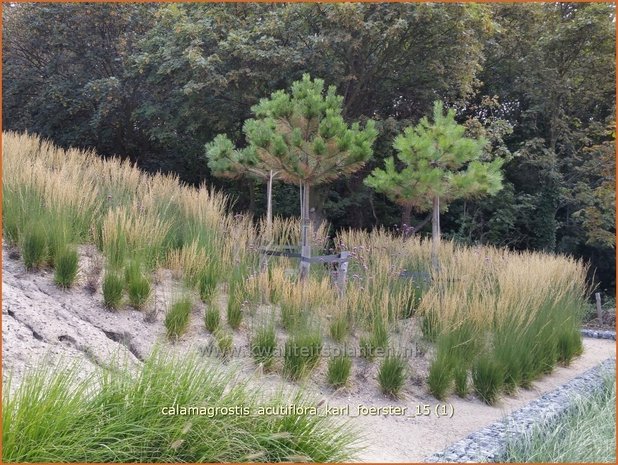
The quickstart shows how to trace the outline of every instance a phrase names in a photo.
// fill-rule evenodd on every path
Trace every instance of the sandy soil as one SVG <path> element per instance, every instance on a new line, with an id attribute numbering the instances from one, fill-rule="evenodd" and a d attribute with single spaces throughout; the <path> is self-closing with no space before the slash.
<path id="1" fill-rule="evenodd" d="M 80 249 L 80 279 L 75 288 L 69 291 L 60 290 L 54 285 L 51 271 L 26 272 L 22 261 L 9 257 L 9 251 L 3 246 L 2 307 L 3 379 L 12 376 L 12 387 L 19 384 L 25 370 L 38 364 L 46 358 L 80 361 L 85 377 L 98 365 L 105 366 L 116 356 L 124 356 L 137 366 L 151 351 L 156 344 L 163 344 L 167 350 L 183 353 L 196 349 L 206 354 L 213 344 L 213 338 L 204 328 L 202 318 L 204 307 L 199 304 L 194 310 L 189 331 L 173 345 L 166 340 L 163 319 L 164 310 L 171 297 L 177 294 L 178 288 L 169 272 L 161 272 L 154 292 L 154 296 L 146 311 L 137 311 L 127 307 L 117 312 L 110 312 L 103 307 L 100 292 L 90 293 L 85 286 L 87 276 L 96 260 L 96 250 L 88 246 Z M 614 341 L 584 339 L 584 355 L 567 368 L 557 368 L 554 373 L 534 384 L 533 389 L 518 392 L 516 396 L 503 398 L 497 406 L 490 407 L 471 396 L 467 400 L 451 396 L 444 405 L 448 416 L 438 416 L 442 407 L 426 390 L 423 381 L 431 351 L 416 338 L 417 329 L 406 323 L 395 337 L 402 341 L 407 341 L 414 354 L 410 360 L 410 377 L 401 399 L 396 400 L 380 395 L 376 379 L 376 366 L 363 360 L 355 361 L 351 384 L 344 390 L 334 391 L 325 384 L 325 363 L 304 383 L 304 388 L 324 400 L 321 409 L 339 407 L 340 411 L 330 410 L 330 414 L 347 421 L 363 434 L 365 449 L 357 456 L 358 461 L 401 462 L 418 461 L 496 420 L 542 394 L 553 389 L 603 360 L 616 355 Z M 266 391 L 283 388 L 287 390 L 295 388 L 297 384 L 286 381 L 276 373 L 262 374 L 247 355 L 228 363 Z M 248 354 L 247 322 L 244 329 L 234 335 L 234 347 Z M 365 411 L 372 407 L 390 408 L 390 413 Z M 416 415 L 417 409 L 423 410 L 428 405 L 430 415 Z M 224 309 L 225 301 L 222 296 L 218 302 Z"/>

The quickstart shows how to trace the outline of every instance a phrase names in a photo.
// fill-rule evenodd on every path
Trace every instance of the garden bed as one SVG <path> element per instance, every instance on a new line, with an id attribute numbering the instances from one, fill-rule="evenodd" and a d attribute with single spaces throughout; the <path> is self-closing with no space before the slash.
<path id="1" fill-rule="evenodd" d="M 248 378 L 264 392 L 275 391 L 283 385 L 287 390 L 303 386 L 306 391 L 325 400 L 325 405 L 342 409 L 332 415 L 351 420 L 365 437 L 365 449 L 354 458 L 363 461 L 418 461 L 513 411 L 580 374 L 615 353 L 614 340 L 584 338 L 584 353 L 567 368 L 558 366 L 552 374 L 535 382 L 531 390 L 519 390 L 515 396 L 503 396 L 495 406 L 489 406 L 470 394 L 465 400 L 451 394 L 444 402 L 455 408 L 453 418 L 409 415 L 421 406 L 429 405 L 433 408 L 439 402 L 428 393 L 424 381 L 431 347 L 427 345 L 425 354 L 412 359 L 411 366 L 414 370 L 409 376 L 399 399 L 394 399 L 381 393 L 376 378 L 376 365 L 361 359 L 355 361 L 350 382 L 345 389 L 336 390 L 326 384 L 324 360 L 309 378 L 300 382 L 292 382 L 279 374 L 262 372 L 249 357 L 237 357 L 222 363 L 228 370 L 237 371 L 239 377 Z M 102 306 L 100 293 L 91 294 L 80 285 L 66 292 L 54 285 L 51 272 L 43 270 L 27 274 L 21 260 L 9 259 L 6 246 L 3 251 L 3 373 L 13 372 L 15 387 L 19 382 L 21 374 L 40 363 L 47 354 L 62 359 L 83 361 L 84 377 L 98 365 L 105 365 L 118 353 L 124 354 L 138 367 L 158 342 L 169 351 L 184 354 L 193 349 L 205 349 L 213 343 L 212 335 L 205 330 L 199 308 L 192 313 L 189 330 L 175 344 L 166 339 L 162 310 L 154 322 L 148 322 L 146 313 L 128 307 L 112 313 Z M 161 281 L 155 287 L 152 308 L 166 308 L 169 296 L 173 295 L 173 280 L 169 272 L 161 272 Z M 234 333 L 234 346 L 238 349 L 248 349 L 247 325 Z M 96 250 L 87 247 L 79 249 L 82 269 L 87 269 Z M 411 322 L 407 331 L 418 331 Z M 406 407 L 406 415 L 399 414 Z"/>
<path id="2" fill-rule="evenodd" d="M 580 329 L 588 303 L 587 265 L 571 257 L 530 251 L 520 252 L 488 246 L 468 246 L 445 240 L 432 260 L 432 243 L 421 237 L 400 237 L 380 227 L 372 231 L 343 230 L 329 236 L 327 224 L 309 225 L 311 254 L 348 254 L 347 282 L 330 266 L 314 263 L 308 273 L 299 273 L 298 258 L 262 256 L 259 251 L 300 243 L 299 220 L 275 218 L 271 226 L 249 216 L 229 214 L 230 199 L 203 186 L 198 189 L 180 184 L 174 176 L 149 175 L 126 163 L 73 150 L 68 152 L 31 136 L 9 133 L 4 136 L 3 219 L 3 365 L 12 378 L 11 393 L 33 367 L 55 363 L 44 357 L 81 361 L 78 377 L 87 380 L 96 367 L 108 368 L 119 357 L 127 360 L 129 371 L 140 371 L 157 345 L 181 359 L 191 352 L 268 391 L 284 386 L 286 390 L 301 388 L 325 399 L 319 405 L 324 414 L 349 418 L 366 433 L 368 447 L 358 459 L 418 461 L 538 395 L 553 382 L 562 382 L 614 354 L 614 340 L 582 340 Z"/>

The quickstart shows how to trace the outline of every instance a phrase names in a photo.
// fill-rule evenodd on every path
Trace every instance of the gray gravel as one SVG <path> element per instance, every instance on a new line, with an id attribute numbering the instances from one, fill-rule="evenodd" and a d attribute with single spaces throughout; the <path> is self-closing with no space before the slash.
<path id="1" fill-rule="evenodd" d="M 601 339 L 605 339 L 616 340 L 616 332 L 614 331 L 590 330 L 592 329 L 582 329 L 581 332 L 582 336 L 587 337 Z"/>
<path id="2" fill-rule="evenodd" d="M 557 422 L 561 416 L 568 412 L 572 405 L 573 396 L 588 394 L 601 388 L 605 377 L 615 371 L 615 358 L 610 358 L 558 388 L 546 394 L 501 420 L 482 429 L 453 444 L 446 449 L 425 459 L 425 462 L 498 462 L 504 459 L 506 454 L 507 440 L 522 436 L 533 429 L 537 425 Z"/>

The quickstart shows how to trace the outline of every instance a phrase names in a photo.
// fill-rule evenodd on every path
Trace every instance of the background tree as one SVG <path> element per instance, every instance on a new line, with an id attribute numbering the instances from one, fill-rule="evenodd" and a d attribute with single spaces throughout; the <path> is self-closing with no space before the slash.
<path id="1" fill-rule="evenodd" d="M 280 173 L 281 180 L 301 186 L 301 256 L 309 258 L 311 253 L 308 237 L 310 188 L 357 170 L 371 157 L 373 144 L 377 133 L 372 120 L 367 121 L 363 130 L 357 122 L 349 126 L 341 116 L 343 97 L 336 95 L 336 87 L 330 86 L 325 92 L 323 79 L 312 79 L 306 73 L 302 79 L 291 84 L 291 93 L 280 90 L 273 93 L 270 98 L 262 100 L 252 108 L 256 117 L 245 122 L 243 129 L 248 142 L 264 165 Z M 301 260 L 301 279 L 305 278 L 309 270 L 309 262 Z"/>
<path id="2" fill-rule="evenodd" d="M 396 169 L 394 157 L 386 160 L 384 169 L 376 168 L 365 181 L 369 186 L 385 194 L 395 202 L 409 206 L 419 211 L 432 211 L 432 259 L 434 270 L 439 271 L 438 252 L 440 237 L 440 210 L 446 210 L 448 203 L 459 198 L 469 198 L 486 194 L 493 195 L 502 188 L 502 176 L 500 169 L 504 160 L 497 158 L 491 162 L 478 161 L 487 142 L 483 139 L 473 139 L 464 136 L 466 128 L 456 123 L 454 110 L 448 110 L 445 116 L 442 102 L 435 101 L 432 122 L 423 117 L 417 126 L 407 128 L 395 140 L 394 146 L 397 151 L 397 159 L 405 165 L 401 170 Z"/>
<path id="3" fill-rule="evenodd" d="M 328 220 L 334 229 L 417 224 L 423 217 L 369 188 L 362 179 L 396 153 L 392 141 L 404 129 L 431 112 L 432 101 L 439 99 L 456 111 L 456 120 L 468 127 L 468 137 L 483 136 L 492 142 L 492 154 L 501 146 L 513 156 L 505 157 L 503 189 L 500 196 L 454 200 L 440 218 L 443 235 L 457 241 L 572 254 L 591 263 L 591 277 L 612 295 L 615 284 L 615 247 L 603 238 L 615 233 L 606 196 L 589 195 L 584 185 L 595 191 L 603 174 L 614 170 L 614 158 L 599 154 L 615 142 L 603 129 L 615 118 L 615 7 L 614 3 L 444 4 L 437 3 L 233 4 L 9 3 L 3 4 L 3 129 L 35 132 L 61 145 L 95 149 L 102 156 L 117 155 L 131 160 L 144 170 L 173 172 L 190 184 L 207 183 L 233 197 L 235 211 L 251 211 L 257 217 L 265 213 L 269 204 L 250 175 L 234 179 L 214 177 L 203 159 L 205 144 L 223 132 L 241 147 L 247 146 L 241 129 L 260 97 L 289 86 L 306 72 L 323 77 L 342 97 L 345 122 L 374 120 L 380 132 L 375 143 L 375 157 L 354 173 L 311 188 L 312 218 Z M 273 194 L 274 214 L 290 217 L 298 213 L 298 188 L 284 183 Z M 485 96 L 498 97 L 498 105 L 484 105 Z M 513 130 L 497 134 L 506 122 Z"/>

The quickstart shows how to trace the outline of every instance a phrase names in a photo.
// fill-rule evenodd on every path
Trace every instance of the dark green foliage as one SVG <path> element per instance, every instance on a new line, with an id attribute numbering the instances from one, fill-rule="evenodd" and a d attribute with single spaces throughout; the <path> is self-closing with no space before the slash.
<path id="1" fill-rule="evenodd" d="M 406 361 L 403 357 L 396 355 L 389 355 L 384 359 L 380 365 L 378 373 L 378 380 L 383 393 L 397 397 L 405 382 L 406 376 Z"/>
<path id="2" fill-rule="evenodd" d="M 192 309 L 193 304 L 189 298 L 182 298 L 172 304 L 166 315 L 164 322 L 166 329 L 167 338 L 176 339 L 184 333 L 188 327 L 190 314 Z"/>
<path id="3" fill-rule="evenodd" d="M 286 375 L 295 380 L 303 378 L 311 372 L 319 362 L 322 348 L 322 337 L 319 331 L 309 328 L 297 331 L 290 336 L 285 345 L 284 352 L 284 371 Z"/>
<path id="4" fill-rule="evenodd" d="M 37 268 L 44 264 L 47 257 L 46 235 L 43 225 L 35 222 L 30 224 L 23 235 L 21 247 L 21 253 L 27 270 L 32 270 Z"/>
<path id="5" fill-rule="evenodd" d="M 107 270 L 103 278 L 102 287 L 103 298 L 105 306 L 111 309 L 117 309 L 121 302 L 124 290 L 124 282 L 121 276 L 112 270 Z"/>
<path id="6" fill-rule="evenodd" d="M 220 313 L 219 308 L 214 305 L 209 305 L 205 311 L 204 322 L 206 329 L 212 333 L 216 331 L 220 324 Z"/>
<path id="7" fill-rule="evenodd" d="M 251 339 L 251 352 L 256 363 L 261 364 L 265 370 L 271 370 L 274 359 L 277 344 L 275 326 L 271 324 L 265 324 L 258 327 L 255 331 Z"/>
<path id="8" fill-rule="evenodd" d="M 131 260 L 125 268 L 125 276 L 126 288 L 130 304 L 137 309 L 141 309 L 145 305 L 151 294 L 151 288 L 150 283 L 146 275 L 143 273 L 141 263 L 137 260 Z"/>
<path id="9" fill-rule="evenodd" d="M 61 287 L 68 288 L 72 286 L 77 276 L 78 268 L 78 255 L 77 251 L 74 247 L 66 246 L 63 250 L 56 252 L 54 281 Z"/>
<path id="10" fill-rule="evenodd" d="M 472 370 L 472 378 L 475 391 L 482 401 L 490 405 L 494 404 L 498 397 L 503 385 L 504 379 L 504 369 L 500 363 L 494 358 L 488 355 L 484 355 L 475 360 Z"/>
<path id="11" fill-rule="evenodd" d="M 334 387 L 340 387 L 346 384 L 350 374 L 352 363 L 351 356 L 344 354 L 330 358 L 328 361 L 327 378 L 329 384 Z"/>

